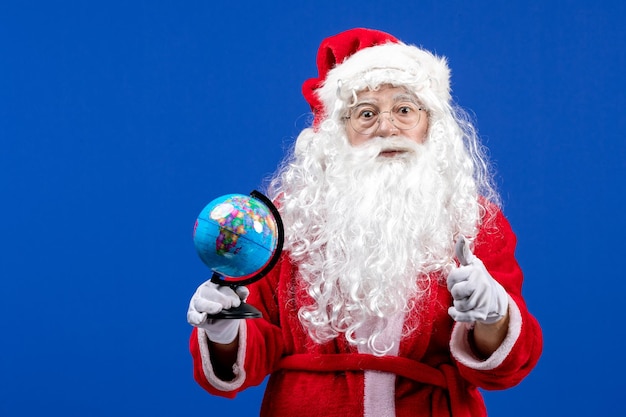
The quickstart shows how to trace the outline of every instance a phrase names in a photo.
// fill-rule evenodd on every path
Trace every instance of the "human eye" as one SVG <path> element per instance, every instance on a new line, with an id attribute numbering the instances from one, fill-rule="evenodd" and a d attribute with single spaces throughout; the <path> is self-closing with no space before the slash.
<path id="1" fill-rule="evenodd" d="M 356 115 L 358 119 L 363 120 L 370 120 L 376 117 L 377 113 L 377 112 L 374 108 L 368 107 L 362 107 L 357 109 Z"/>
<path id="2" fill-rule="evenodd" d="M 413 103 L 407 103 L 409 102 L 405 103 L 401 103 L 395 106 L 394 109 L 394 113 L 399 116 L 406 117 L 411 117 L 415 115 L 419 110 L 417 106 Z"/>

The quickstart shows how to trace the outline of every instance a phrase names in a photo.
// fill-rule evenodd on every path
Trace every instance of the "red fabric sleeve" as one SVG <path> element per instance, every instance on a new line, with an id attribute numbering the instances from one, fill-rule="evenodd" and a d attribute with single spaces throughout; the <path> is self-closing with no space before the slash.
<path id="1" fill-rule="evenodd" d="M 511 351 L 499 366 L 488 371 L 469 368 L 458 362 L 457 366 L 461 375 L 470 382 L 475 385 L 488 390 L 506 389 L 518 384 L 522 379 L 528 375 L 537 362 L 542 352 L 542 331 L 537 321 L 530 313 L 522 296 L 523 273 L 514 256 L 516 244 L 516 238 L 509 223 L 502 213 L 498 211 L 493 224 L 486 227 L 480 232 L 476 240 L 474 251 L 475 255 L 482 260 L 485 266 L 490 273 L 505 289 L 520 310 L 522 321 L 520 334 Z"/>
<path id="2" fill-rule="evenodd" d="M 242 391 L 249 387 L 261 384 L 267 375 L 272 372 L 284 352 L 284 345 L 280 327 L 271 323 L 279 323 L 279 310 L 274 290 L 277 286 L 279 277 L 282 269 L 279 262 L 276 268 L 260 281 L 250 285 L 250 295 L 247 302 L 259 309 L 263 315 L 263 318 L 246 319 L 246 328 L 244 334 L 240 334 L 240 349 L 245 352 L 242 370 L 246 374 L 242 385 L 231 391 L 225 391 L 218 389 L 211 384 L 207 378 L 205 368 L 211 366 L 209 358 L 202 357 L 198 336 L 198 330 L 194 327 L 190 339 L 190 350 L 193 361 L 194 377 L 198 384 L 211 394 L 229 398 L 234 398 L 238 392 Z"/>

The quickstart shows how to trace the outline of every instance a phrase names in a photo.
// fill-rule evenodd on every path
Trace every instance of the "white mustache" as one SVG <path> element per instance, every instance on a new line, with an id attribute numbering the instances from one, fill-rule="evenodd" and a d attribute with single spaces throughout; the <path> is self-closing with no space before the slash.
<path id="1" fill-rule="evenodd" d="M 377 137 L 373 138 L 363 145 L 361 146 L 368 146 L 384 148 L 391 148 L 414 149 L 423 146 L 410 139 L 402 136 L 398 136 L 390 138 Z"/>
<path id="2" fill-rule="evenodd" d="M 424 145 L 404 137 L 399 136 L 391 138 L 376 137 L 363 144 L 353 148 L 353 151 L 357 157 L 363 157 L 367 159 L 375 158 L 384 152 L 406 152 L 414 154 L 418 154 L 422 152 Z"/>

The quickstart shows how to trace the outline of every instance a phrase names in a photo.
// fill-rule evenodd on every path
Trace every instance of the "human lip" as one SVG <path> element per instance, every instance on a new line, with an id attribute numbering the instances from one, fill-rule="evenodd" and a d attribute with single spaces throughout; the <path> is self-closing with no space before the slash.
<path id="1" fill-rule="evenodd" d="M 384 149 L 386 150 L 382 150 L 379 154 L 379 156 L 384 157 L 393 157 L 407 153 L 409 151 L 406 149 Z"/>

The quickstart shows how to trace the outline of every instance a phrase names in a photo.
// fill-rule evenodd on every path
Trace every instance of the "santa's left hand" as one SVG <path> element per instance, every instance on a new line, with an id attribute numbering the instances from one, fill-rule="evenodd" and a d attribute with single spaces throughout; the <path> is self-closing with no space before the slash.
<path id="1" fill-rule="evenodd" d="M 477 321 L 489 324 L 496 322 L 506 315 L 508 307 L 508 295 L 504 289 L 487 271 L 482 261 L 471 252 L 465 239 L 461 237 L 462 241 L 457 244 L 457 257 L 462 265 L 452 270 L 447 279 L 447 286 L 453 298 L 453 306 L 449 308 L 448 312 L 455 321 L 462 322 L 473 322 Z"/>

